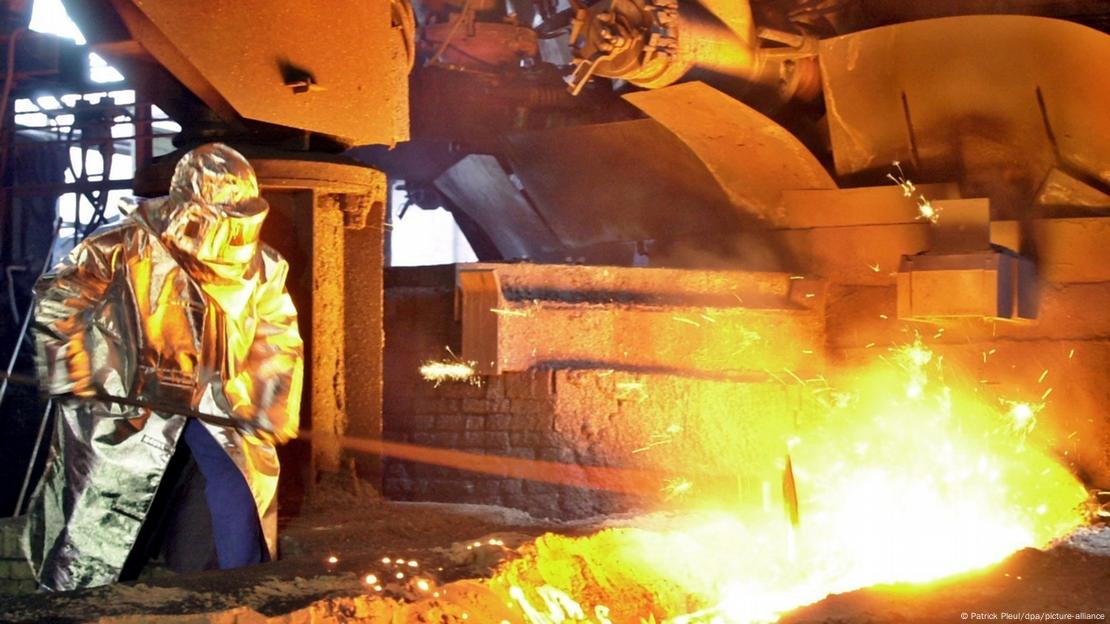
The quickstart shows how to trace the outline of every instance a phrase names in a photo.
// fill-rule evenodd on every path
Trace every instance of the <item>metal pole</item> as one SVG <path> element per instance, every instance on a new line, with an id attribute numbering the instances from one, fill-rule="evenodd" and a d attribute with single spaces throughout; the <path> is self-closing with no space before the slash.
<path id="1" fill-rule="evenodd" d="M 32 454 L 26 470 L 22 485 L 16 503 L 15 510 L 13 516 L 19 516 L 23 510 L 23 506 L 39 451 L 45 434 L 46 426 L 50 418 L 51 410 L 53 403 L 53 398 L 47 400 L 45 409 L 41 420 Z"/>
<path id="2" fill-rule="evenodd" d="M 27 311 L 21 323 L 21 328 L 5 371 L 5 375 L 0 384 L 0 405 L 5 397 L 8 386 L 8 380 L 13 371 L 22 345 L 28 330 L 33 311 L 34 298 L 33 296 L 28 304 Z M 55 222 L 53 233 L 43 266 L 38 277 L 40 278 L 49 270 L 54 249 L 60 230 L 61 218 L 57 218 Z"/>
<path id="3" fill-rule="evenodd" d="M 249 430 L 251 423 L 232 417 L 209 414 L 167 403 L 103 394 L 96 394 L 86 397 L 82 397 L 69 393 L 49 395 L 50 400 L 94 400 L 106 402 L 164 413 L 192 418 L 215 425 L 235 427 Z M 38 380 L 34 377 L 26 375 L 0 373 L 0 377 L 6 382 L 29 387 L 38 387 Z"/>

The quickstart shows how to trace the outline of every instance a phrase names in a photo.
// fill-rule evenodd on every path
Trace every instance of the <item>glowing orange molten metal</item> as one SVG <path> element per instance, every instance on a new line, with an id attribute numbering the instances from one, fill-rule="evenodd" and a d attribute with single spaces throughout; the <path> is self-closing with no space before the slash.
<path id="1" fill-rule="evenodd" d="M 504 566 L 489 585 L 532 624 L 559 622 L 767 622 L 792 609 L 837 593 L 882 583 L 927 581 L 994 564 L 1020 548 L 1045 546 L 1084 522 L 1087 493 L 1072 475 L 1032 441 L 1033 408 L 994 400 L 953 380 L 943 381 L 940 359 L 919 343 L 893 351 L 892 357 L 846 380 L 838 388 L 824 387 L 817 393 L 789 446 L 801 517 L 798 529 L 788 523 L 781 505 L 653 514 L 581 539 L 548 534 L 525 549 L 525 556 Z"/>

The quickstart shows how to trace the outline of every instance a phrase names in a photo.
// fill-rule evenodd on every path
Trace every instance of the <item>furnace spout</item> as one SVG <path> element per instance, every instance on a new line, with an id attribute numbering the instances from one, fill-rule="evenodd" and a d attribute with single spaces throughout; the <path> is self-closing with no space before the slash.
<path id="1" fill-rule="evenodd" d="M 689 80 L 703 80 L 733 94 L 774 103 L 796 99 L 809 100 L 821 89 L 815 41 L 801 35 L 769 32 L 756 28 L 748 2 L 723 2 L 718 0 L 612 0 L 592 8 L 580 10 L 575 18 L 571 36 L 576 70 L 570 80 L 572 92 L 577 93 L 593 75 L 625 80 L 639 87 L 654 89 Z M 761 46 L 761 39 L 780 45 Z"/>

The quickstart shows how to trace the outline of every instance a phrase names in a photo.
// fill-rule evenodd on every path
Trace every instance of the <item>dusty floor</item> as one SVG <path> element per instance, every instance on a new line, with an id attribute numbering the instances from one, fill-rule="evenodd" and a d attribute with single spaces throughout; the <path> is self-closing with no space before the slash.
<path id="1" fill-rule="evenodd" d="M 67 593 L 6 597 L 0 605 L 0 622 L 85 622 L 206 621 L 202 619 L 153 617 L 188 614 L 214 613 L 245 608 L 266 616 L 292 613 L 324 598 L 358 596 L 376 593 L 363 581 L 369 572 L 384 577 L 396 566 L 381 563 L 382 558 L 417 560 L 424 575 L 439 583 L 487 574 L 509 551 L 552 527 L 513 510 L 481 506 L 380 502 L 355 506 L 339 500 L 331 509 L 291 520 L 281 531 L 282 560 L 242 569 L 179 576 L 165 571 L 138 582 Z M 485 542 L 495 537 L 506 543 L 504 548 L 487 545 L 477 551 L 464 549 L 480 537 Z M 406 595 L 407 585 L 393 581 L 381 593 L 400 598 Z M 253 621 L 232 617 L 226 621 Z M 339 561 L 328 562 L 332 555 Z"/>
<path id="2" fill-rule="evenodd" d="M 548 530 L 571 535 L 591 533 L 591 524 L 553 525 L 539 522 L 522 513 L 496 507 L 386 502 L 358 505 L 336 501 L 320 513 L 295 519 L 283 528 L 283 561 L 250 568 L 185 576 L 161 575 L 136 583 L 63 594 L 8 597 L 0 606 L 0 622 L 79 622 L 120 623 L 158 622 L 281 623 L 380 622 L 463 622 L 460 612 L 429 606 L 429 599 L 406 608 L 402 603 L 429 595 L 414 586 L 421 577 L 435 588 L 450 582 L 456 596 L 469 592 L 480 597 L 483 587 L 460 579 L 486 577 L 499 562 L 515 554 L 513 549 Z M 1046 552 L 1023 550 L 993 569 L 922 587 L 900 586 L 867 589 L 832 597 L 786 616 L 782 622 L 791 624 L 878 622 L 951 622 L 980 619 L 1006 619 L 1005 614 L 1036 621 L 1048 614 L 1077 621 L 1104 621 L 1110 617 L 1110 526 L 1086 532 Z M 366 574 L 375 574 L 380 591 L 365 582 Z M 489 615 L 468 620 L 499 622 Z"/>

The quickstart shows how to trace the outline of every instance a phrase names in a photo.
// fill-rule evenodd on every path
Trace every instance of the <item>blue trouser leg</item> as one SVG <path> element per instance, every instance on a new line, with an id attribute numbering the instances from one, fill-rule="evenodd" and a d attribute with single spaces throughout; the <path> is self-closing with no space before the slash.
<path id="1" fill-rule="evenodd" d="M 218 562 L 221 569 L 232 568 L 262 562 L 260 525 L 253 497 L 241 472 L 224 450 L 199 421 L 189 419 L 183 434 L 183 439 L 188 446 L 199 469 L 205 478 L 205 496 L 210 512 Z"/>

